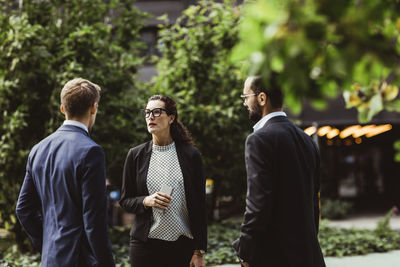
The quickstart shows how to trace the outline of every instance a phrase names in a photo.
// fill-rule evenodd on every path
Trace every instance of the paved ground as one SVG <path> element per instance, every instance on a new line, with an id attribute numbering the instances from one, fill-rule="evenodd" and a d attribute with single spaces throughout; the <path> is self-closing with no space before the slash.
<path id="1" fill-rule="evenodd" d="M 329 257 L 325 258 L 326 264 L 327 267 L 400 267 L 400 250 L 395 250 L 397 251 L 393 251 L 386 253 L 374 253 L 363 256 L 355 256 L 339 258 Z M 240 264 L 227 264 L 225 265 L 221 265 L 218 267 L 240 267 Z"/>
<path id="2" fill-rule="evenodd" d="M 393 251 L 385 253 L 374 253 L 362 256 L 355 256 L 339 258 L 327 257 L 326 260 L 327 267 L 400 267 L 400 250 L 395 250 L 397 251 Z"/>
<path id="3" fill-rule="evenodd" d="M 328 221 L 328 225 L 333 227 L 348 228 L 371 229 L 375 229 L 377 225 L 377 222 L 383 218 L 385 216 L 382 214 L 371 214 L 367 215 L 359 215 L 350 217 L 344 220 L 332 220 Z M 391 228 L 396 230 L 400 230 L 400 216 L 395 216 L 391 218 L 390 222 L 390 226 Z"/>

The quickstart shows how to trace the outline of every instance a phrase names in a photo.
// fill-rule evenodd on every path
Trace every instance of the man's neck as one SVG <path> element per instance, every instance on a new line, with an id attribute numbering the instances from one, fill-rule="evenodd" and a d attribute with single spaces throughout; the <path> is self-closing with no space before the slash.
<path id="1" fill-rule="evenodd" d="M 262 113 L 262 118 L 266 116 L 271 113 L 275 112 L 279 112 L 283 111 L 282 108 L 277 108 L 273 109 L 269 109 L 271 110 L 264 109 Z"/>
<path id="2" fill-rule="evenodd" d="M 69 120 L 79 122 L 83 124 L 88 128 L 89 128 L 89 123 L 90 119 L 88 118 L 71 118 L 67 116 L 66 115 L 66 120 Z"/>

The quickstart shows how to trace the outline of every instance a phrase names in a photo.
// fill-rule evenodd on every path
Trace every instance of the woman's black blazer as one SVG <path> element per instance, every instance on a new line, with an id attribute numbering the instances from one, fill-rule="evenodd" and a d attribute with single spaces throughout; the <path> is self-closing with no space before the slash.
<path id="1" fill-rule="evenodd" d="M 153 142 L 150 141 L 130 149 L 127 155 L 124 166 L 121 196 L 119 203 L 126 211 L 136 214 L 130 233 L 133 239 L 143 241 L 147 240 L 152 221 L 152 208 L 146 209 L 143 204 L 143 199 L 149 195 L 147 184 L 147 176 L 152 148 Z M 206 250 L 207 244 L 206 207 L 205 190 L 205 179 L 204 170 L 200 153 L 196 148 L 190 145 L 176 143 L 176 150 L 182 173 L 184 180 L 185 193 L 190 222 L 190 227 L 194 240 L 195 245 L 194 249 Z"/>

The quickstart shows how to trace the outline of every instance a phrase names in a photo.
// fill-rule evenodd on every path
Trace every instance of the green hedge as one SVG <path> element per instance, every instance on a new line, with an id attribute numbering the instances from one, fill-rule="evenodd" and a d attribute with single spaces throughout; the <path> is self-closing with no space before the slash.
<path id="1" fill-rule="evenodd" d="M 394 231 L 389 228 L 390 213 L 387 217 L 380 222 L 375 230 L 345 229 L 333 228 L 328 226 L 325 220 L 321 223 L 319 238 L 321 246 L 324 256 L 332 256 L 339 257 L 353 255 L 361 255 L 374 252 L 385 252 L 391 250 L 400 249 L 400 231 Z M 208 229 L 209 234 L 208 245 L 208 251 L 206 255 L 206 263 L 208 266 L 218 264 L 237 263 L 238 260 L 231 246 L 232 241 L 239 237 L 240 222 L 223 222 L 210 225 Z M 117 266 L 130 266 L 129 261 L 129 229 L 122 227 L 116 227 L 111 230 L 111 240 L 113 244 L 113 250 Z M 0 261 L 0 266 L 40 266 L 40 258 L 38 254 L 31 255 L 29 254 L 22 255 L 17 251 L 16 246 L 11 246 L 5 254 L 4 259 Z"/>
<path id="2" fill-rule="evenodd" d="M 321 202 L 321 212 L 322 218 L 327 219 L 340 219 L 344 218 L 350 214 L 353 208 L 353 204 L 351 202 L 338 199 L 322 199 Z"/>

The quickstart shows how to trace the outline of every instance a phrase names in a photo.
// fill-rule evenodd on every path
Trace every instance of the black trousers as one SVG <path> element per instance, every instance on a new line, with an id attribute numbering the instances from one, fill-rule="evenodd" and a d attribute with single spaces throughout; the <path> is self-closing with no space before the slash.
<path id="1" fill-rule="evenodd" d="M 181 236 L 177 241 L 167 241 L 156 239 L 149 239 L 145 242 L 137 240 L 131 238 L 130 243 L 130 257 L 131 267 L 189 267 L 191 258 L 193 255 L 194 247 L 193 240 L 183 236 Z"/>

